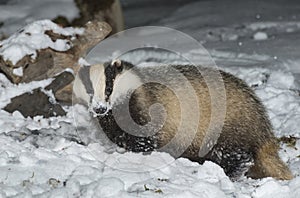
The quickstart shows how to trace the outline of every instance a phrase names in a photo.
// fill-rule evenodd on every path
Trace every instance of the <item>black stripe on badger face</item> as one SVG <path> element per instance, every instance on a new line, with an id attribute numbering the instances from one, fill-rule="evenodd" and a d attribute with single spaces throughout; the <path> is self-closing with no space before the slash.
<path id="1" fill-rule="evenodd" d="M 118 60 L 115 60 L 110 63 L 105 63 L 104 65 L 105 69 L 104 74 L 105 72 L 105 99 L 107 103 L 109 99 L 109 98 L 113 91 L 114 82 L 116 78 L 116 76 L 122 72 L 123 68 L 123 66 L 122 61 Z"/>
<path id="2" fill-rule="evenodd" d="M 121 74 L 123 70 L 128 70 L 134 67 L 134 65 L 128 62 L 119 60 L 115 60 L 109 63 L 104 63 L 105 85 L 105 101 L 108 102 L 109 102 L 111 96 L 114 90 L 114 84 L 117 77 Z"/>

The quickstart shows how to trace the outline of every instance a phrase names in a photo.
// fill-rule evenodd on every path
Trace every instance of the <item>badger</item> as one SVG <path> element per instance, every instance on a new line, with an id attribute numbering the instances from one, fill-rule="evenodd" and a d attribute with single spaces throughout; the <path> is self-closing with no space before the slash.
<path id="1" fill-rule="evenodd" d="M 218 70 L 224 84 L 226 102 L 224 119 L 220 129 L 220 133 L 214 143 L 204 155 L 199 155 L 200 150 L 207 144 L 203 144 L 205 137 L 209 137 L 212 130 L 208 130 L 210 121 L 217 118 L 212 117 L 212 99 L 210 95 L 211 91 L 202 73 L 209 73 L 212 69 L 207 67 L 188 65 L 163 65 L 152 67 L 141 67 L 122 60 L 117 60 L 102 64 L 98 64 L 83 68 L 75 78 L 73 90 L 76 99 L 87 104 L 91 112 L 96 118 L 107 137 L 113 142 L 128 151 L 149 153 L 167 147 L 165 151 L 176 157 L 184 157 L 197 162 L 202 163 L 207 160 L 211 161 L 221 166 L 230 178 L 235 179 L 243 175 L 256 179 L 267 177 L 272 177 L 278 179 L 289 179 L 293 177 L 289 169 L 278 155 L 279 144 L 272 131 L 272 127 L 262 103 L 248 85 L 240 79 L 224 71 Z M 182 111 L 187 107 L 180 104 L 182 100 L 187 103 L 192 103 L 191 96 L 186 91 L 192 88 L 197 102 L 194 107 L 199 113 L 199 117 L 191 115 L 181 127 Z M 156 76 L 166 79 L 167 85 L 150 79 Z M 183 83 L 173 71 L 183 75 L 188 83 Z M 148 126 L 154 119 L 159 124 Z M 180 99 L 175 92 L 183 93 Z M 172 90 L 173 85 L 177 91 Z M 179 153 L 175 151 L 184 149 Z M 158 104 L 158 110 L 154 107 Z"/>

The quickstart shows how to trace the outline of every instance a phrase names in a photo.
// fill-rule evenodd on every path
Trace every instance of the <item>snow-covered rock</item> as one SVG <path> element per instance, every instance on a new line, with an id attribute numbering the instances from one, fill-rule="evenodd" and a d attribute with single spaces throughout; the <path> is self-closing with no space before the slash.
<path id="1" fill-rule="evenodd" d="M 35 59 L 37 55 L 37 51 L 43 49 L 50 48 L 57 51 L 66 51 L 72 47 L 71 43 L 66 39 L 60 39 L 52 40 L 50 36 L 45 33 L 47 31 L 54 31 L 52 32 L 66 36 L 74 37 L 79 34 L 82 34 L 84 30 L 83 28 L 63 28 L 54 23 L 49 20 L 40 20 L 42 21 L 37 21 L 27 25 L 22 29 L 12 35 L 7 39 L 0 42 L 0 56 L 2 56 L 5 61 L 11 61 L 13 65 L 14 65 L 25 56 L 28 55 L 33 59 Z M 15 71 L 20 75 L 21 75 L 21 71 Z"/>

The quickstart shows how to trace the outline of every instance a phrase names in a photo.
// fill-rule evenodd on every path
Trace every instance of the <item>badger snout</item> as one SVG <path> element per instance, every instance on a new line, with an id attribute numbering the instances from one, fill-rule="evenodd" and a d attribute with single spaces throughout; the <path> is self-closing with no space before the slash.
<path id="1" fill-rule="evenodd" d="M 99 100 L 97 100 L 93 98 L 92 102 L 91 103 L 90 105 L 89 103 L 89 107 L 88 109 L 90 113 L 91 113 L 93 117 L 104 116 L 111 108 L 111 107 L 110 103 L 105 102 L 107 103 L 102 102 Z"/>
<path id="2" fill-rule="evenodd" d="M 100 106 L 98 107 L 94 107 L 93 110 L 97 115 L 102 115 L 106 113 L 108 108 L 104 106 Z"/>

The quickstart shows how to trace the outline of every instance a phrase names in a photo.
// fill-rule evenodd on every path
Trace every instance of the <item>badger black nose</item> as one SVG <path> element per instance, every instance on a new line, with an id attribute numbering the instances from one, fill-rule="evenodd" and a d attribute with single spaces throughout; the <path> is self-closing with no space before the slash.
<path id="1" fill-rule="evenodd" d="M 100 107 L 94 108 L 94 112 L 97 114 L 101 114 L 99 115 L 106 113 L 107 109 L 107 107 L 102 106 Z"/>

